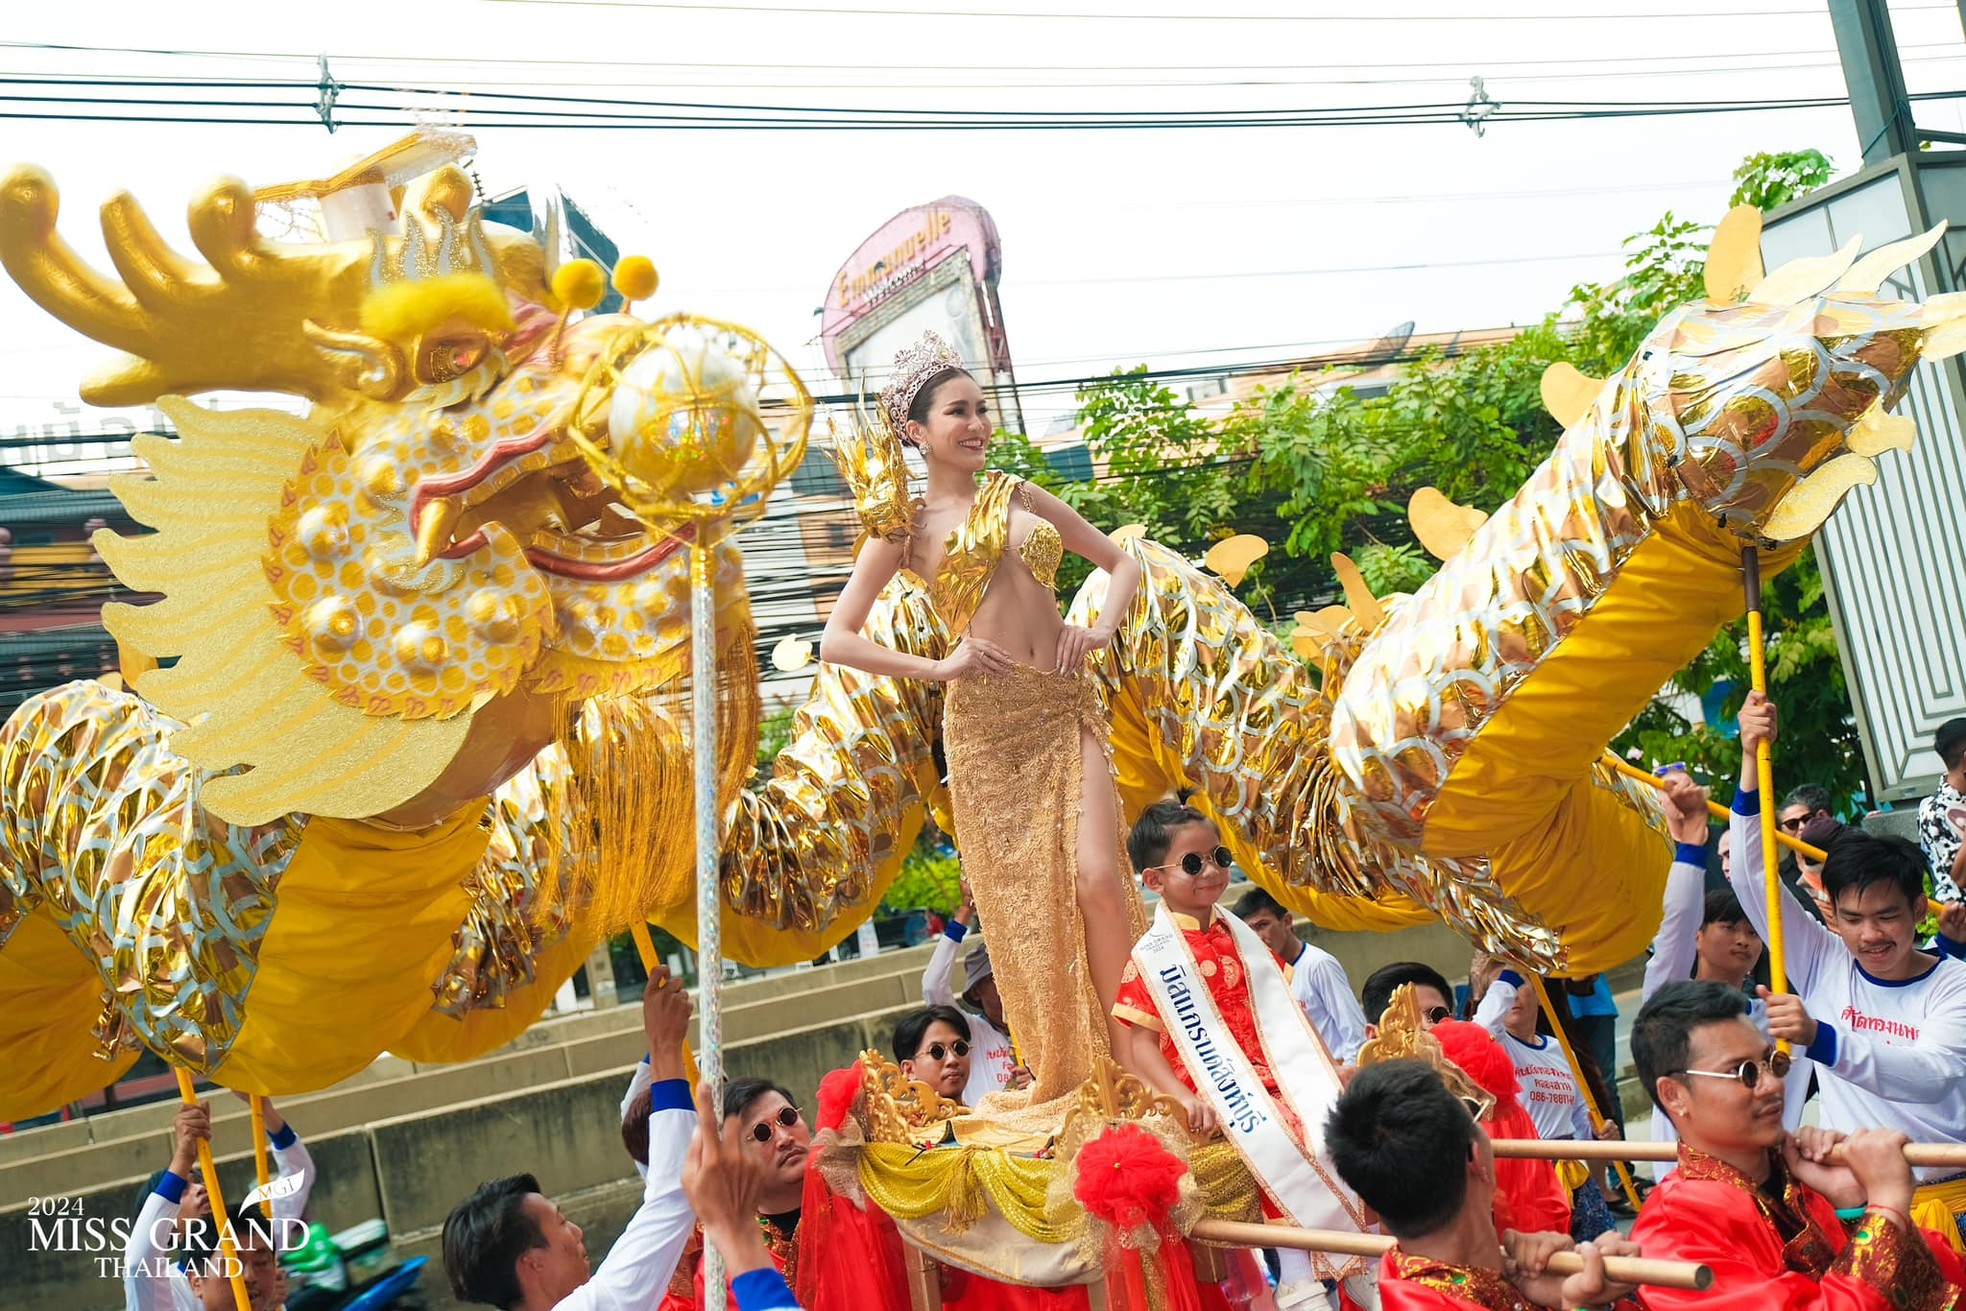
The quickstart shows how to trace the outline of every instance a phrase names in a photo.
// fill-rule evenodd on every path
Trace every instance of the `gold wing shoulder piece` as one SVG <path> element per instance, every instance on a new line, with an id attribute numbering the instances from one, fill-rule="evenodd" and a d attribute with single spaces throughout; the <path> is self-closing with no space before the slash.
<path id="1" fill-rule="evenodd" d="M 917 509 L 909 492 L 908 472 L 901 443 L 880 419 L 867 415 L 864 396 L 854 408 L 848 432 L 836 436 L 834 459 L 853 496 L 855 509 L 868 535 L 892 542 L 904 541 L 913 531 Z"/>

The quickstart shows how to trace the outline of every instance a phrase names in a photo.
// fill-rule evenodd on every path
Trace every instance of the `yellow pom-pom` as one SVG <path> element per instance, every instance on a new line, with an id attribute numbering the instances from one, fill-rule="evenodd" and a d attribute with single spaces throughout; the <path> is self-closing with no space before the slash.
<path id="1" fill-rule="evenodd" d="M 621 259 L 616 265 L 613 277 L 613 287 L 627 302 L 646 300 L 655 294 L 659 280 L 658 274 L 650 258 L 640 255 L 631 255 Z"/>
<path id="2" fill-rule="evenodd" d="M 514 326 L 510 306 L 501 288 L 489 278 L 476 273 L 458 273 L 426 279 L 390 282 L 370 293 L 362 303 L 360 314 L 363 333 L 375 338 L 404 344 L 457 318 L 488 332 L 510 332 Z"/>
<path id="3" fill-rule="evenodd" d="M 566 308 L 572 310 L 589 310 L 599 304 L 606 292 L 606 278 L 600 266 L 591 260 L 585 258 L 572 260 L 560 266 L 552 276 L 551 285 L 554 296 Z"/>

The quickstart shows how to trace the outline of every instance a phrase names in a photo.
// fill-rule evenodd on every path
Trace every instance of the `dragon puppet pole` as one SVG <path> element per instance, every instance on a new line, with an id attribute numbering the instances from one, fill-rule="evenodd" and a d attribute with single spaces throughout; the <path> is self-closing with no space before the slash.
<path id="1" fill-rule="evenodd" d="M 718 757 L 716 600 L 715 593 L 715 520 L 700 521 L 690 547 L 692 654 L 692 722 L 694 726 L 694 794 L 696 825 L 696 884 L 701 1057 L 699 1078 L 709 1086 L 711 1106 L 721 1106 L 724 1084 L 721 1014 L 722 955 L 718 874 L 721 854 Z M 704 1311 L 725 1311 L 726 1295 L 723 1254 L 706 1244 L 703 1269 Z"/>
<path id="2" fill-rule="evenodd" d="M 1588 1112 L 1594 1132 L 1601 1132 L 1606 1122 L 1596 1103 L 1577 1057 L 1562 1024 L 1553 1009 L 1545 984 L 1539 975 L 1530 972 L 1528 979 L 1544 1012 L 1550 1019 L 1550 1024 L 1576 1083 L 1580 1097 Z M 1613 1164 L 1626 1197 L 1634 1212 L 1640 1207 L 1640 1200 L 1626 1164 L 1621 1160 L 1614 1160 Z"/>
<path id="3" fill-rule="evenodd" d="M 249 1094 L 251 1129 L 254 1145 L 256 1178 L 262 1214 L 270 1219 L 272 1214 L 272 1203 L 267 1191 L 271 1176 L 269 1160 L 269 1149 L 265 1125 L 265 1100 L 258 1094 Z"/>
<path id="4" fill-rule="evenodd" d="M 1778 995 L 1789 991 L 1785 963 L 1784 909 L 1776 837 L 1775 799 L 1773 795 L 1772 749 L 1765 739 L 1757 745 L 1756 764 L 1760 831 L 1768 930 L 1767 943 L 1771 990 Z M 1742 551 L 1742 573 L 1747 621 L 1751 689 L 1765 696 L 1767 687 L 1758 549 L 1750 542 Z M 1787 1038 L 1777 1041 L 1778 1050 L 1786 1055 L 1791 1049 Z"/>
<path id="5" fill-rule="evenodd" d="M 652 979 L 657 965 L 661 963 L 650 934 L 647 922 L 639 920 L 630 925 L 630 932 L 646 975 Z M 682 1046 L 682 1060 L 686 1076 L 693 1090 L 700 1078 L 694 1053 L 686 1039 Z M 682 986 L 679 978 L 676 986 Z"/>
<path id="6" fill-rule="evenodd" d="M 209 1138 L 198 1141 L 198 1161 L 212 1216 L 218 1234 L 220 1255 L 232 1292 L 235 1305 L 240 1308 L 250 1307 L 251 1303 L 246 1289 L 241 1262 L 233 1240 L 229 1216 L 224 1203 Z M 197 1106 L 197 1097 L 190 1073 L 182 1067 L 173 1066 L 181 1101 L 186 1106 Z"/>

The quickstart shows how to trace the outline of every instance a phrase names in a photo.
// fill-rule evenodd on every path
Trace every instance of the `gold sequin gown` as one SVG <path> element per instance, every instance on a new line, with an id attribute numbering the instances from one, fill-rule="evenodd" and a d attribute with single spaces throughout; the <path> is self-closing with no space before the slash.
<path id="1" fill-rule="evenodd" d="M 1110 726 L 1091 676 L 1042 671 L 1021 664 L 1002 674 L 981 675 L 952 682 L 945 691 L 944 740 L 952 805 L 965 874 L 989 941 L 993 968 L 1013 1039 L 1035 1082 L 1028 1091 L 987 1100 L 984 1110 L 1036 1106 L 1073 1093 L 1110 1050 L 1107 1023 L 1091 978 L 1077 893 L 1077 854 L 1082 800 L 1088 787 L 1103 787 L 1112 795 L 1114 871 L 1127 910 L 1129 943 L 1146 930 L 1144 908 L 1127 870 L 1117 793 L 1110 765 Z M 953 637 L 965 631 L 1008 545 L 1011 494 L 1023 485 L 1009 474 L 990 473 L 965 523 L 952 535 L 931 591 Z M 1016 550 L 1020 563 L 1050 587 L 1063 549 L 1054 526 L 1041 520 Z M 1082 778 L 1082 735 L 1090 733 L 1107 765 L 1098 778 Z"/>

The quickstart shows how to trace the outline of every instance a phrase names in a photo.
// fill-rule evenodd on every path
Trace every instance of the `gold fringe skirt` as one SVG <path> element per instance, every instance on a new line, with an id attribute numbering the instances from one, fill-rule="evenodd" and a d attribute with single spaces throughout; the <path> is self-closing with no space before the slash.
<path id="1" fill-rule="evenodd" d="M 1014 1043 L 1034 1078 L 1027 1104 L 1034 1106 L 1077 1092 L 1098 1059 L 1110 1054 L 1108 1028 L 1091 979 L 1077 894 L 1078 829 L 1086 788 L 1101 787 L 1112 797 L 1114 870 L 1128 908 L 1129 945 L 1145 930 L 1145 915 L 1125 857 L 1117 792 L 1110 764 L 1110 727 L 1091 678 L 1016 666 L 1007 672 L 956 680 L 945 691 L 944 739 L 954 819 L 965 873 L 989 944 L 993 969 Z M 1099 778 L 1082 778 L 1082 734 L 1091 735 L 1107 765 Z"/>

